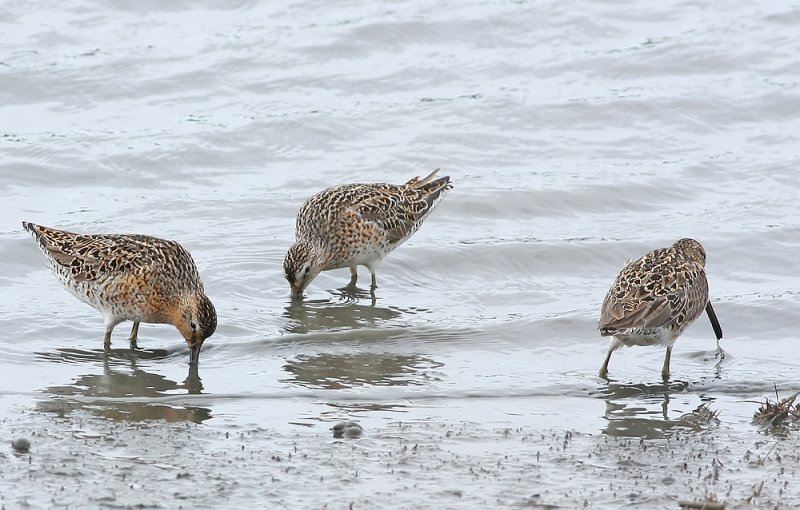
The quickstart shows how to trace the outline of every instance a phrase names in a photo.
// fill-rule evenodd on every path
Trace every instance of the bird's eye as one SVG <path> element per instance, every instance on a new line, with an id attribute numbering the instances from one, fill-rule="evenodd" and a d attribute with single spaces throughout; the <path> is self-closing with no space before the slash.
<path id="1" fill-rule="evenodd" d="M 304 271 L 305 274 L 309 274 L 310 272 L 310 266 L 307 266 Z"/>
<path id="2" fill-rule="evenodd" d="M 190 326 L 192 330 L 196 330 L 197 326 L 195 322 L 193 321 L 191 321 L 190 324 Z"/>

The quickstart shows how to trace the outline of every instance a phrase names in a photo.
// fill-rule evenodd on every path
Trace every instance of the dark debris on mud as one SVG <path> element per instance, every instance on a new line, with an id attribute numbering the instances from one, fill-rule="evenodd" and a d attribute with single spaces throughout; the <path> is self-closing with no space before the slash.
<path id="1" fill-rule="evenodd" d="M 718 426 L 696 429 L 696 421 L 714 422 L 715 412 L 698 408 L 687 419 L 692 426 L 676 428 L 667 438 L 653 439 L 590 434 L 569 430 L 537 430 L 529 427 L 491 428 L 479 423 L 423 420 L 372 425 L 370 434 L 354 442 L 331 438 L 329 426 L 289 432 L 210 421 L 200 424 L 159 421 L 121 422 L 77 412 L 65 418 L 35 413 L 27 414 L 25 423 L 10 424 L 15 431 L 25 428 L 34 440 L 29 456 L 0 455 L 0 504 L 10 508 L 77 508 L 88 503 L 99 508 L 234 508 L 254 504 L 274 508 L 421 509 L 506 508 L 680 508 L 706 502 L 706 508 L 790 508 L 800 506 L 800 494 L 795 486 L 800 469 L 800 441 L 792 437 L 770 442 L 758 433 L 734 435 Z"/>
<path id="2" fill-rule="evenodd" d="M 766 430 L 779 433 L 787 433 L 792 430 L 797 430 L 800 426 L 800 403 L 795 403 L 800 392 L 797 392 L 780 400 L 776 387 L 776 400 L 772 401 L 767 397 L 764 402 L 755 413 L 753 417 L 753 423 L 760 426 Z"/>

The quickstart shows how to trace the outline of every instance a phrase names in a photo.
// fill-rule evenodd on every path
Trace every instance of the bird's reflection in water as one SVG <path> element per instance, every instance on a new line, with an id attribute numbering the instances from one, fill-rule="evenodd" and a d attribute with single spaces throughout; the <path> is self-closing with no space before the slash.
<path id="1" fill-rule="evenodd" d="M 319 416 L 326 417 L 338 417 L 343 415 L 348 416 L 356 412 L 371 412 L 396 411 L 408 408 L 410 405 L 398 403 L 384 404 L 365 402 L 352 403 L 328 402 L 327 405 L 333 410 L 321 412 Z"/>
<path id="2" fill-rule="evenodd" d="M 405 310 L 393 307 L 378 307 L 373 293 L 359 289 L 345 289 L 330 292 L 335 298 L 320 300 L 293 299 L 285 309 L 283 315 L 284 329 L 290 333 L 301 334 L 318 331 L 326 331 L 375 326 L 400 317 L 405 313 L 415 313 L 421 310 Z"/>
<path id="3" fill-rule="evenodd" d="M 343 303 L 355 303 L 361 301 L 368 302 L 372 306 L 376 306 L 377 298 L 375 293 L 375 289 L 363 289 L 353 285 L 349 285 L 329 292 L 340 302 Z"/>
<path id="4" fill-rule="evenodd" d="M 688 423 L 693 423 L 692 429 L 700 422 L 685 416 L 670 416 L 671 404 L 677 394 L 685 395 L 689 386 L 688 382 L 676 380 L 650 384 L 618 383 L 610 380 L 594 395 L 606 401 L 605 417 L 608 423 L 603 433 L 614 436 L 650 438 L 659 438 L 668 436 L 677 428 L 686 428 Z"/>
<path id="5" fill-rule="evenodd" d="M 300 355 L 286 364 L 283 369 L 292 376 L 285 381 L 309 388 L 342 389 L 364 386 L 407 386 L 428 384 L 439 379 L 433 371 L 444 365 L 427 357 L 416 355 L 399 355 L 387 353 L 367 353 L 337 354 L 323 353 L 312 355 Z"/>
<path id="6" fill-rule="evenodd" d="M 55 397 L 37 404 L 38 410 L 65 415 L 74 410 L 81 409 L 103 417 L 122 421 L 165 420 L 171 422 L 185 421 L 199 423 L 212 417 L 210 409 L 201 407 L 163 404 L 156 401 L 148 402 L 147 397 L 155 398 L 183 393 L 198 394 L 202 392 L 203 386 L 198 371 L 197 365 L 189 366 L 187 377 L 181 383 L 169 379 L 159 374 L 148 372 L 138 367 L 138 360 L 163 358 L 167 356 L 167 351 L 153 351 L 121 349 L 110 349 L 106 351 L 84 351 L 73 349 L 61 349 L 54 352 L 36 353 L 37 358 L 52 361 L 98 365 L 98 372 L 80 376 L 71 384 L 50 387 L 43 391 Z M 125 398 L 136 398 L 136 402 L 125 401 Z"/>

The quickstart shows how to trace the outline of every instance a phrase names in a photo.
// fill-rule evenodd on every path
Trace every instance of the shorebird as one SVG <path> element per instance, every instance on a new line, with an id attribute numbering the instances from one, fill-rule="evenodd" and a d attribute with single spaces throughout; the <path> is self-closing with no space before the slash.
<path id="1" fill-rule="evenodd" d="M 668 377 L 671 354 L 674 343 L 684 330 L 698 318 L 705 308 L 717 338 L 717 351 L 721 354 L 719 341 L 722 337 L 722 331 L 710 301 L 705 270 L 706 253 L 699 241 L 684 238 L 677 241 L 670 247 L 657 249 L 636 260 L 628 261 L 612 285 L 605 298 L 602 306 L 599 327 L 602 336 L 613 336 L 606 358 L 600 370 L 600 377 L 606 377 L 608 370 L 608 363 L 613 352 L 621 346 L 644 345 L 666 345 L 666 353 L 662 369 L 662 377 Z"/>
<path id="2" fill-rule="evenodd" d="M 448 176 L 435 179 L 438 169 L 423 178 L 415 177 L 401 185 L 378 183 L 362 183 L 339 185 L 328 188 L 308 199 L 299 210 L 296 221 L 296 241 L 289 249 L 284 261 L 284 271 L 294 297 L 300 297 L 308 285 L 321 271 L 349 267 L 351 274 L 350 287 L 354 287 L 357 280 L 357 265 L 365 265 L 371 273 L 371 290 L 377 287 L 375 271 L 380 261 L 417 231 L 425 219 L 434 209 L 452 186 Z"/>
<path id="3" fill-rule="evenodd" d="M 83 235 L 23 222 L 23 227 L 32 234 L 48 261 L 50 268 L 69 292 L 101 312 L 105 322 L 104 347 L 110 348 L 112 330 L 124 320 L 134 321 L 130 336 L 130 347 L 136 349 L 140 322 L 173 324 L 184 338 L 190 348 L 190 364 L 197 364 L 202 343 L 216 330 L 217 318 L 214 306 L 205 294 L 203 285 L 191 255 L 178 242 L 142 235 L 123 235 L 117 234 Z"/>

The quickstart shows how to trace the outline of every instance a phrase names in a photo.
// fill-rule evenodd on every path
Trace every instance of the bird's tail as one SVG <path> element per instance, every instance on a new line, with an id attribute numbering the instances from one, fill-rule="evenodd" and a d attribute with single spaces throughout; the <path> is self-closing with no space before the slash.
<path id="1" fill-rule="evenodd" d="M 428 205 L 427 210 L 432 210 L 452 187 L 449 176 L 444 176 L 439 178 L 435 178 L 440 169 L 435 169 L 430 174 L 423 178 L 415 177 L 407 182 L 406 186 L 422 192 L 424 198 Z"/>
<path id="2" fill-rule="evenodd" d="M 416 188 L 420 188 L 434 180 L 434 179 L 439 170 L 438 168 L 433 170 L 430 174 L 423 178 L 417 176 L 409 180 L 406 184 L 406 186 Z M 448 176 L 443 178 L 448 179 Z"/>
<path id="3" fill-rule="evenodd" d="M 25 221 L 22 221 L 22 225 L 24 229 L 30 233 L 42 250 L 46 249 L 47 245 L 47 240 L 42 231 L 44 227 Z"/>

